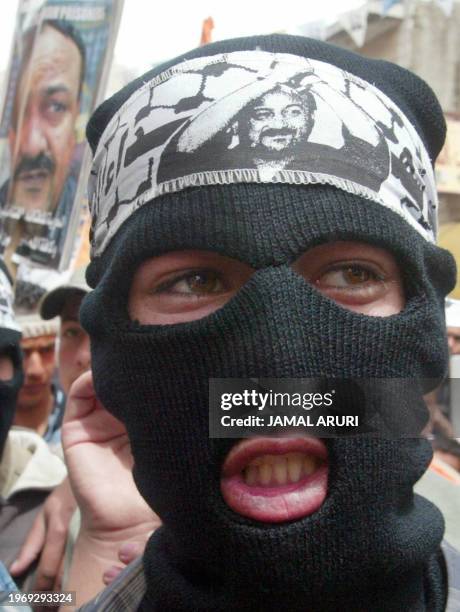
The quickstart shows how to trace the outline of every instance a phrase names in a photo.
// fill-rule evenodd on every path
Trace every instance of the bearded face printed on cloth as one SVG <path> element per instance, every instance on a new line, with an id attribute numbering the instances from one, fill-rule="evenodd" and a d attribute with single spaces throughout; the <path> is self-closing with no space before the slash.
<path id="1" fill-rule="evenodd" d="M 21 336 L 20 328 L 14 319 L 13 304 L 13 291 L 11 278 L 4 262 L 0 258 L 0 462 L 9 430 L 13 422 L 16 398 L 23 381 L 21 349 L 19 344 Z"/>
<path id="2" fill-rule="evenodd" d="M 259 441 L 209 438 L 208 389 L 209 378 L 435 378 L 444 375 L 447 357 L 443 312 L 444 295 L 453 287 L 455 272 L 451 256 L 434 245 L 437 203 L 432 164 L 443 143 L 445 126 L 438 102 L 425 82 L 395 65 L 369 60 L 317 41 L 289 36 L 270 36 L 221 42 L 200 48 L 151 71 L 104 103 L 91 119 L 87 133 L 95 156 L 90 182 L 92 259 L 87 278 L 94 289 L 82 306 L 82 322 L 91 337 L 95 390 L 106 408 L 126 424 L 135 461 L 134 476 L 139 490 L 164 523 L 148 542 L 144 558 L 147 591 L 142 610 L 191 610 L 443 610 L 444 602 L 440 548 L 444 523 L 437 508 L 411 491 L 432 458 L 429 443 L 420 438 L 390 439 L 358 437 L 317 439 L 303 437 L 295 448 L 269 439 L 265 452 Z M 386 402 L 389 414 L 409 415 L 422 409 L 420 394 Z M 286 453 L 284 468 L 266 457 Z M 272 486 L 273 496 L 260 490 Z"/>

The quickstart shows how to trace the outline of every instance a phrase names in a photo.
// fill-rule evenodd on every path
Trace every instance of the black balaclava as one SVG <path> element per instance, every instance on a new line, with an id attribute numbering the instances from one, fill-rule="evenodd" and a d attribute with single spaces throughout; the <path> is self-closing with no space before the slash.
<path id="1" fill-rule="evenodd" d="M 16 397 L 21 387 L 23 378 L 22 371 L 22 357 L 19 341 L 20 343 L 21 334 L 19 328 L 15 322 L 12 307 L 13 300 L 12 283 L 9 273 L 3 261 L 0 259 L 0 355 L 6 355 L 10 357 L 13 364 L 14 370 L 13 377 L 7 381 L 0 380 L 0 462 L 2 456 L 8 433 L 13 421 L 15 408 Z"/>
<path id="2" fill-rule="evenodd" d="M 438 378 L 445 373 L 447 355 L 443 314 L 444 295 L 453 287 L 455 272 L 451 255 L 433 245 L 400 215 L 377 202 L 331 185 L 268 184 L 244 179 L 234 184 L 216 184 L 185 188 L 159 196 L 129 216 L 105 250 L 97 251 L 88 271 L 88 281 L 95 289 L 84 301 L 81 317 L 92 343 L 92 365 L 97 394 L 108 409 L 126 424 L 135 461 L 134 476 L 140 492 L 164 522 L 148 543 L 143 559 L 148 589 L 141 609 L 160 611 L 359 611 L 444 610 L 446 593 L 440 547 L 444 527 L 440 512 L 429 502 L 413 493 L 413 486 L 426 469 L 432 456 L 428 442 L 418 438 L 399 440 L 341 438 L 326 440 L 329 454 L 329 480 L 326 500 L 313 515 L 284 524 L 263 524 L 235 514 L 222 499 L 219 485 L 222 462 L 235 441 L 208 438 L 208 379 L 233 377 Z M 131 281 L 139 263 L 158 254 L 184 249 L 205 249 L 244 261 L 257 270 L 250 280 L 225 306 L 200 320 L 172 325 L 141 325 L 128 317 L 127 306 Z M 395 255 L 405 280 L 406 304 L 401 313 L 387 317 L 372 317 L 346 310 L 318 292 L 291 269 L 290 264 L 310 248 L 326 241 L 357 240 L 386 248 Z M 371 82 L 395 102 L 413 123 L 432 160 L 439 152 L 445 135 L 442 114 L 432 91 L 417 77 L 389 63 L 365 59 L 324 43 L 298 37 L 268 36 L 215 43 L 187 54 L 188 59 L 250 49 L 298 55 L 327 62 Z M 94 152 L 110 119 L 140 86 L 184 58 L 180 58 L 143 76 L 102 105 L 87 126 L 90 143 Z M 105 176 L 116 181 L 120 164 L 108 168 Z M 170 142 L 179 147 L 180 133 Z M 93 222 L 101 212 L 93 206 Z M 116 191 L 116 205 L 125 204 Z"/>

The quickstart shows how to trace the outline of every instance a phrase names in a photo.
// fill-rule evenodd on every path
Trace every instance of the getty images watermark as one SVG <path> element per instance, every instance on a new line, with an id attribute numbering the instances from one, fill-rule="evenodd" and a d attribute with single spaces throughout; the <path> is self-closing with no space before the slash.
<path id="1" fill-rule="evenodd" d="M 319 393 L 277 392 L 271 391 L 262 393 L 253 390 L 245 390 L 241 393 L 223 393 L 221 397 L 221 410 L 229 411 L 236 407 L 242 407 L 253 408 L 259 412 L 272 409 L 285 408 L 301 408 L 307 411 L 317 408 L 328 408 L 333 406 L 334 388 L 331 392 Z M 314 416 L 310 414 L 282 414 L 272 413 L 265 416 L 251 414 L 245 417 L 233 417 L 228 414 L 221 417 L 221 423 L 223 427 L 240 426 L 265 426 L 272 427 L 276 426 L 285 427 L 313 426 L 320 427 L 332 426 L 343 427 L 357 427 L 359 423 L 359 415 L 327 414 L 318 414 Z"/>
<path id="2" fill-rule="evenodd" d="M 421 435 L 428 418 L 428 412 L 423 400 L 423 381 L 412 379 L 278 379 L 268 378 L 222 379 L 215 378 L 209 380 L 209 435 L 214 438 L 239 438 L 301 429 L 316 436 L 331 437 L 362 435 L 377 437 L 415 437 Z"/>

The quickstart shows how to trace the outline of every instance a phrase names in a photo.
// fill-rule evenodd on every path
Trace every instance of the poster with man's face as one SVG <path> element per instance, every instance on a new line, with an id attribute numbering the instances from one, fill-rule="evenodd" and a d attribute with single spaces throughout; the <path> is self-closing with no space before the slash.
<path id="1" fill-rule="evenodd" d="M 7 198 L 7 206 L 21 207 L 26 215 L 35 211 L 54 214 L 66 181 L 76 142 L 76 122 L 79 111 L 83 69 L 83 53 L 73 38 L 50 21 L 45 21 L 36 36 L 33 56 L 26 57 L 19 77 L 8 136 L 12 165 L 12 171 Z"/>
<path id="2" fill-rule="evenodd" d="M 121 0 L 22 0 L 18 12 L 15 37 L 0 127 L 0 250 L 7 261 L 16 264 L 61 269 L 68 265 L 83 195 L 82 184 L 87 177 L 83 176 L 84 130 L 88 118 L 100 97 L 101 84 L 109 62 L 121 10 Z"/>

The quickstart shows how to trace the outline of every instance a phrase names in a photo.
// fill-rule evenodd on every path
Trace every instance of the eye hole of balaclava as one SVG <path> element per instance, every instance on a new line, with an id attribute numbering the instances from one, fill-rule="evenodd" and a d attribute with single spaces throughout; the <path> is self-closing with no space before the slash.
<path id="1" fill-rule="evenodd" d="M 254 275 L 256 270 L 244 262 L 209 251 L 188 250 L 166 253 L 147 260 L 141 264 L 135 272 L 130 292 L 128 309 L 131 319 L 143 324 L 169 324 L 198 320 L 219 309 L 232 299 Z M 371 316 L 388 316 L 402 312 L 406 300 L 401 271 L 394 257 L 389 251 L 368 243 L 345 241 L 323 243 L 308 250 L 291 263 L 291 269 L 313 288 L 345 309 Z"/>
<path id="2" fill-rule="evenodd" d="M 237 227 L 230 221 L 231 214 L 218 211 L 206 200 L 199 212 L 195 210 L 191 224 L 187 225 L 187 235 L 181 237 L 184 211 L 183 206 L 175 201 L 174 195 L 160 199 L 144 214 L 137 212 L 122 229 L 120 239 L 108 248 L 112 257 L 107 258 L 110 268 L 104 275 L 104 284 L 109 284 L 119 306 L 121 318 L 125 318 L 132 280 L 138 269 L 148 259 L 188 250 L 203 250 L 236 260 L 257 271 L 268 266 L 290 265 L 302 274 L 299 265 L 317 245 L 348 241 L 357 242 L 387 251 L 396 260 L 402 279 L 407 305 L 412 297 L 425 297 L 429 271 L 425 258 L 430 246 L 413 232 L 413 241 L 404 240 L 400 219 L 394 214 L 371 202 L 366 203 L 367 208 L 364 212 L 350 195 L 340 194 L 347 202 L 347 214 L 342 215 L 339 223 L 319 226 L 321 219 L 315 223 L 310 219 L 323 198 L 323 215 L 330 217 L 338 205 L 326 197 L 328 189 L 323 187 L 309 188 L 282 186 L 286 190 L 295 190 L 291 200 L 292 216 L 304 218 L 303 224 L 293 227 L 288 215 L 280 217 L 279 210 L 274 210 L 277 193 L 273 186 L 264 199 L 267 214 L 260 219 L 237 200 L 232 202 L 232 213 L 242 221 Z M 171 230 L 156 237 L 144 235 L 150 223 L 158 226 L 167 214 L 170 221 Z M 238 185 L 239 190 L 255 191 L 260 198 L 260 191 L 265 192 L 263 185 Z M 190 189 L 190 198 L 202 199 L 202 190 Z M 210 220 L 213 226 L 209 234 L 203 230 L 203 225 Z M 362 227 L 353 227 L 353 220 L 356 216 L 360 219 Z M 136 249 L 126 248 L 135 237 Z M 369 225 L 378 225 L 384 229 L 379 233 Z M 97 261 L 92 266 L 91 273 L 97 272 Z M 365 217 L 372 217 L 372 212 L 377 219 L 372 222 Z M 124 243 L 126 247 L 122 250 L 116 247 Z M 215 191 L 217 187 L 208 187 L 209 192 Z M 446 273 L 451 265 L 447 262 Z"/>

